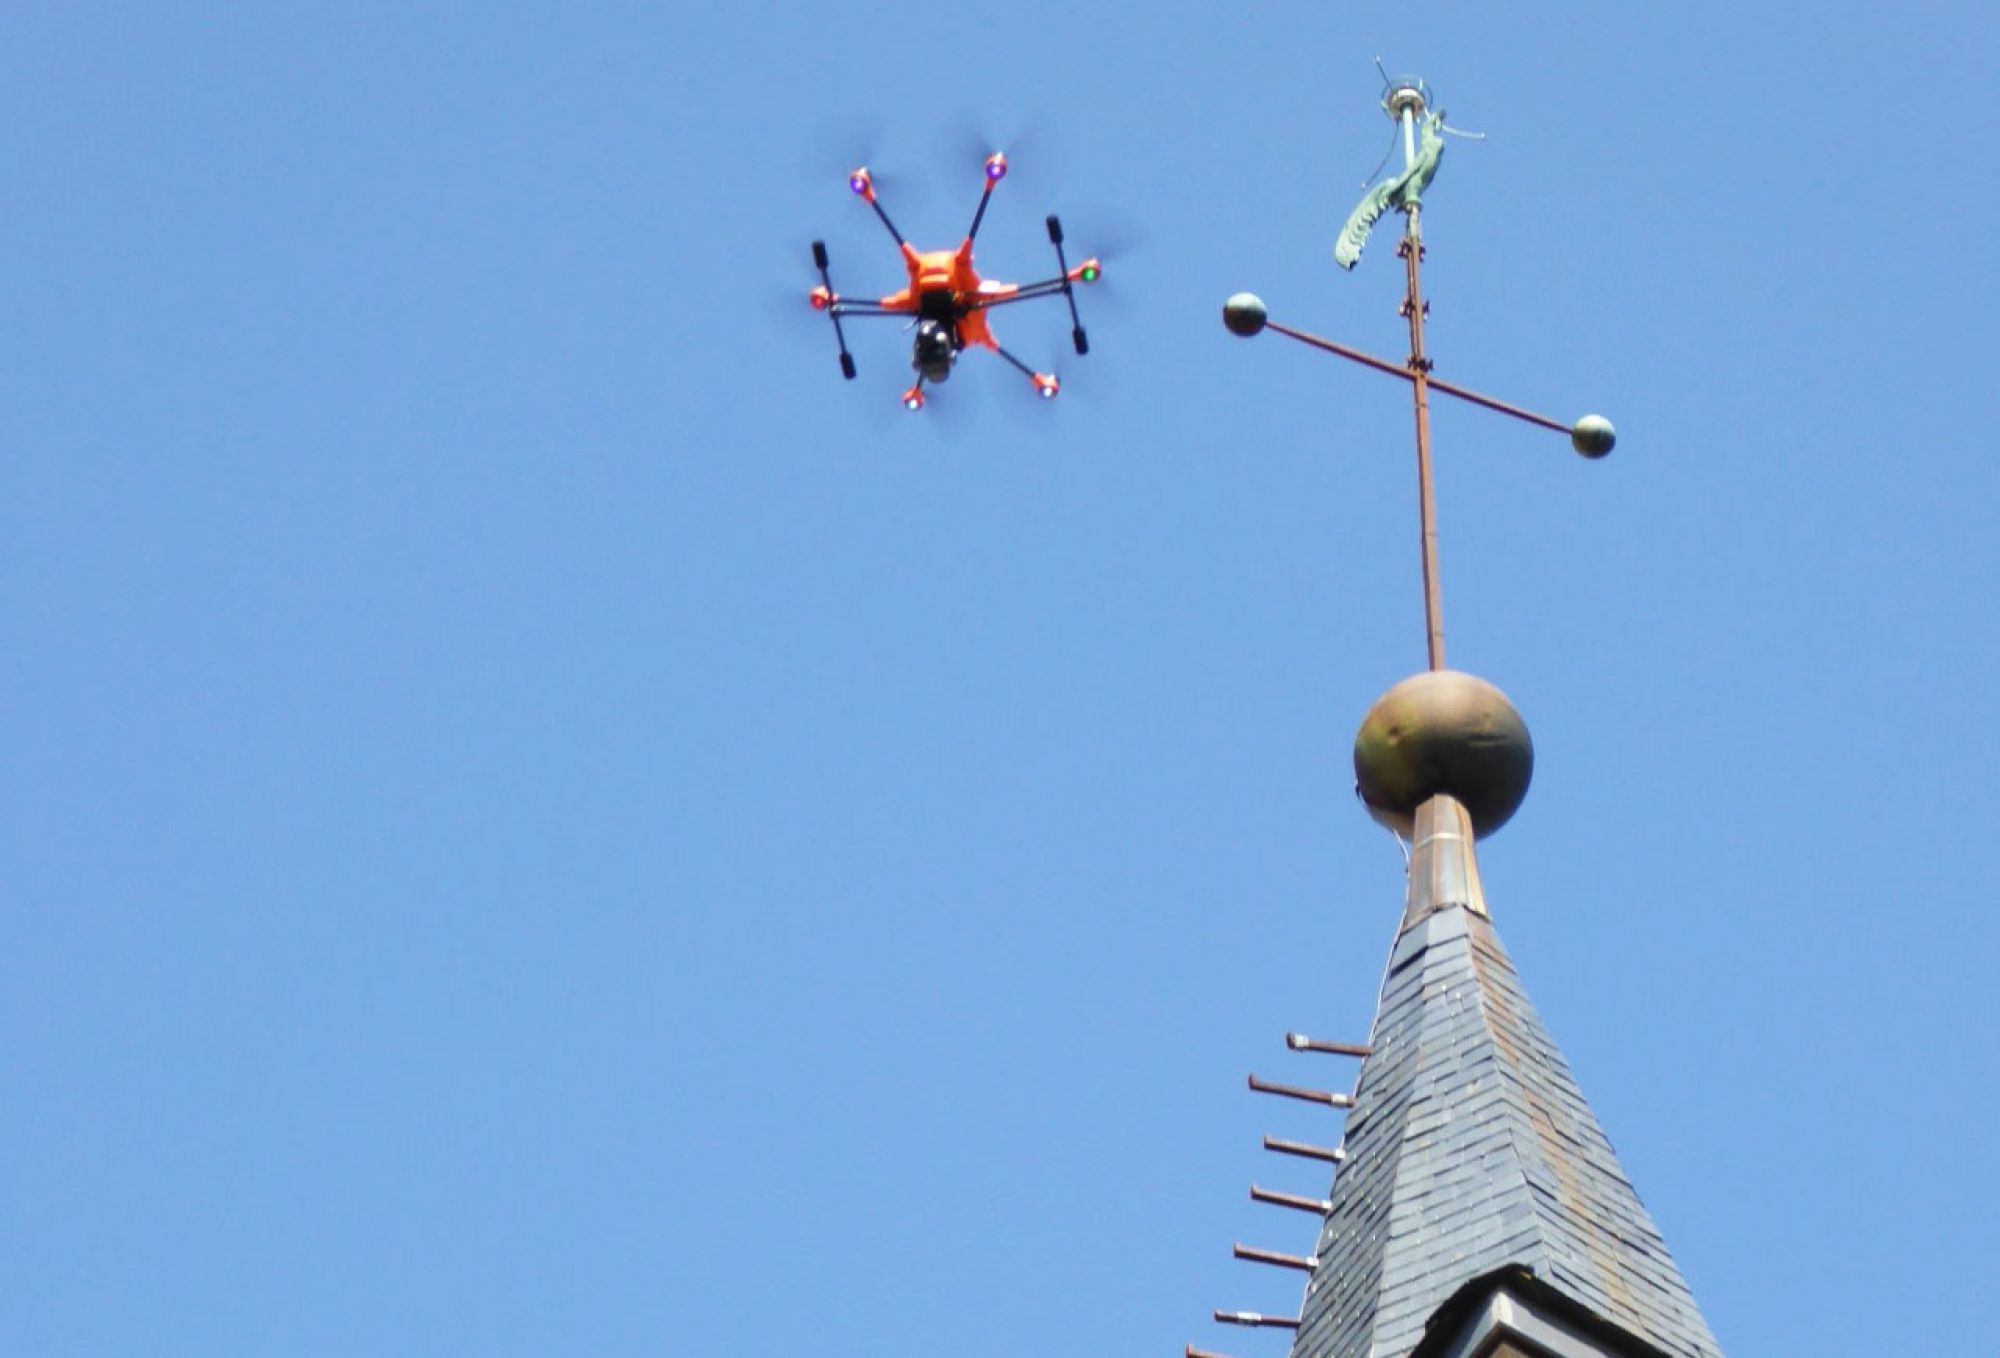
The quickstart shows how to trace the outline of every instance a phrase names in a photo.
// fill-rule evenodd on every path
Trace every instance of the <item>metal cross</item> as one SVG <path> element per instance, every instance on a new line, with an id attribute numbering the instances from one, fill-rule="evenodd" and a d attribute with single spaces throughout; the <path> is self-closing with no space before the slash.
<path id="1" fill-rule="evenodd" d="M 1437 135 L 1443 128 L 1441 112 L 1425 118 L 1431 104 L 1429 88 L 1420 80 L 1403 77 L 1388 82 L 1381 106 L 1399 126 L 1404 154 L 1404 172 L 1372 190 L 1349 220 L 1335 258 L 1350 267 L 1375 220 L 1390 207 L 1404 214 L 1405 230 L 1397 251 L 1405 266 L 1406 294 L 1400 309 L 1409 326 L 1410 354 L 1401 365 L 1269 320 L 1263 301 L 1251 293 L 1237 293 L 1224 304 L 1224 322 L 1233 333 L 1248 338 L 1267 328 L 1316 348 L 1411 383 L 1413 398 L 1421 528 L 1422 565 L 1429 669 L 1445 668 L 1429 420 L 1429 395 L 1435 391 L 1570 437 L 1573 448 L 1587 458 L 1600 459 L 1611 451 L 1617 436 L 1609 420 L 1590 414 L 1568 425 L 1436 377 L 1425 347 L 1424 323 L 1427 307 L 1421 292 L 1420 266 L 1425 253 L 1421 230 L 1421 194 L 1435 171 L 1441 148 Z M 1424 140 L 1419 150 L 1419 122 Z"/>

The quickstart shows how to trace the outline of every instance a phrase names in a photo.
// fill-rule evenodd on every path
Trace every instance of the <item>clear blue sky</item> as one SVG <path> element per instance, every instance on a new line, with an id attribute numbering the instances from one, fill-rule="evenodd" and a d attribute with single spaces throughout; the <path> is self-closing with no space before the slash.
<path id="1" fill-rule="evenodd" d="M 1260 1132 L 1332 1138 L 1334 1124 L 1243 1093 L 1242 1076 L 1340 1078 L 1280 1049 L 1284 1029 L 1362 1038 L 1402 889 L 1397 849 L 1352 803 L 1348 745 L 1368 702 L 1423 661 L 1406 403 L 1395 384 L 1288 344 L 1227 336 L 1220 301 L 1250 287 L 1284 320 L 1399 357 L 1398 274 L 1385 240 L 1347 277 L 1330 240 L 1387 140 L 1371 58 L 1427 75 L 1461 127 L 1429 201 L 1431 340 L 1441 373 L 1564 417 L 1601 409 L 1621 427 L 1618 453 L 1586 465 L 1553 437 L 1459 408 L 1436 416 L 1450 658 L 1507 689 L 1535 731 L 1537 786 L 1482 857 L 1490 901 L 1522 974 L 1731 1355 L 1950 1351 L 2000 1326 L 1994 908 L 1996 477 L 1993 24 L 1980 6 L 1069 4 L 923 6 L 17 5 L 0 28 L 0 819 L 0 1350 L 23 1355 L 770 1353 L 1171 1358 L 1185 1342 L 1278 1358 L 1281 1336 L 1215 1332 L 1213 1306 L 1291 1310 L 1297 1285 L 1227 1258 L 1231 1240 L 1303 1251 L 1310 1224 L 1245 1200 L 1249 1180 L 1314 1193 L 1325 1181 L 1256 1151 Z M 843 287 L 887 291 L 896 265 L 843 176 L 862 157 L 897 180 L 891 209 L 920 242 L 951 244 L 973 207 L 979 126 L 1015 155 L 979 257 L 1000 278 L 1042 273 L 1050 209 L 1081 250 L 1122 243 L 1087 303 L 1094 352 L 1069 359 L 1057 308 L 1006 315 L 1002 338 L 1066 379 L 1053 407 L 975 358 L 921 419 L 895 407 L 908 362 L 893 324 L 854 335 L 862 379 L 841 382 L 826 324 L 804 306 L 810 239 L 828 240 Z"/>

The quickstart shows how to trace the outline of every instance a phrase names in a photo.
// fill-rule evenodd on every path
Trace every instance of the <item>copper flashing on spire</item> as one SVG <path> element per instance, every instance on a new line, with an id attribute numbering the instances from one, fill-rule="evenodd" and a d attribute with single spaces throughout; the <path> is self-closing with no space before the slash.
<path id="1" fill-rule="evenodd" d="M 1454 907 L 1463 907 L 1481 916 L 1488 915 L 1474 852 L 1474 828 L 1466 808 L 1451 796 L 1437 795 L 1418 808 L 1414 820 L 1405 909 L 1401 927 L 1406 930 L 1431 913 Z"/>

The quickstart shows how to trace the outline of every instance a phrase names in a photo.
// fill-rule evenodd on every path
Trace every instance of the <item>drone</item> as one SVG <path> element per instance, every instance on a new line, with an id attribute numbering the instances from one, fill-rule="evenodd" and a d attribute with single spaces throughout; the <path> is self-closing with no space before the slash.
<path id="1" fill-rule="evenodd" d="M 981 278 L 973 264 L 973 245 L 994 189 L 1009 169 L 1005 154 L 994 153 L 985 160 L 982 192 L 967 235 L 955 250 L 919 252 L 901 235 L 880 202 L 868 167 L 855 169 L 847 180 L 850 190 L 872 208 L 898 246 L 910 280 L 905 288 L 874 301 L 849 298 L 834 292 L 828 272 L 828 254 L 824 241 L 814 240 L 811 253 L 822 283 L 810 292 L 811 306 L 831 317 L 838 345 L 842 376 L 853 380 L 857 371 L 840 323 L 845 316 L 898 316 L 914 318 L 912 366 L 918 377 L 900 398 L 906 410 L 920 411 L 925 405 L 925 386 L 943 384 L 950 376 L 960 353 L 973 345 L 991 351 L 1029 378 L 1040 398 L 1053 399 L 1061 389 L 1055 375 L 1039 372 L 997 343 L 986 315 L 994 307 L 1059 295 L 1067 301 L 1072 321 L 1072 342 L 1078 356 L 1088 353 L 1088 340 L 1078 314 L 1072 285 L 1095 283 L 1101 275 L 1101 263 L 1093 257 L 1072 269 L 1066 262 L 1062 225 L 1055 214 L 1045 218 L 1049 239 L 1055 249 L 1060 272 L 1054 277 L 1027 284 L 1009 284 Z"/>

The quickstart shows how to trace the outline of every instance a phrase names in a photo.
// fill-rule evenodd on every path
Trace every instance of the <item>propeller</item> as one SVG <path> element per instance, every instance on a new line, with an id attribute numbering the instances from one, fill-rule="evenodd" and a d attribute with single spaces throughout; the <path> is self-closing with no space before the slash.
<path id="1" fill-rule="evenodd" d="M 994 125 L 992 121 L 963 116 L 949 128 L 942 150 L 952 170 L 978 165 L 995 152 L 1004 153 L 1012 163 L 1015 159 L 1039 163 L 1046 158 L 1048 148 L 1037 122 L 1032 120 L 1017 120 L 1010 125 Z"/>
<path id="2" fill-rule="evenodd" d="M 877 193 L 884 199 L 905 207 L 917 207 L 930 195 L 929 176 L 916 172 L 921 159 L 892 147 L 878 120 L 852 117 L 821 126 L 804 146 L 796 172 L 808 179 L 816 190 L 822 185 L 828 193 L 843 188 L 854 171 L 865 167 Z"/>

